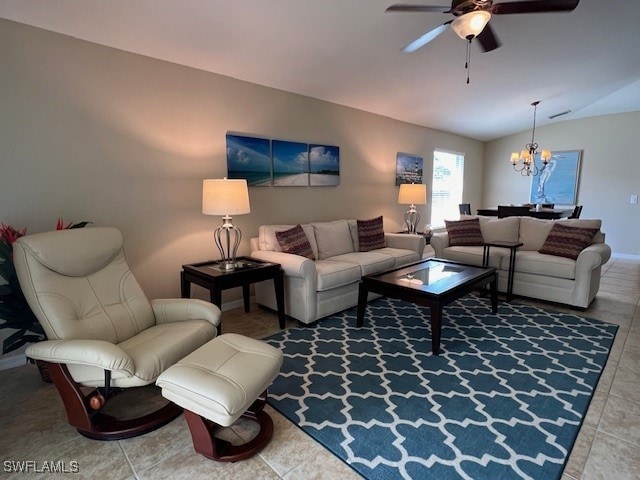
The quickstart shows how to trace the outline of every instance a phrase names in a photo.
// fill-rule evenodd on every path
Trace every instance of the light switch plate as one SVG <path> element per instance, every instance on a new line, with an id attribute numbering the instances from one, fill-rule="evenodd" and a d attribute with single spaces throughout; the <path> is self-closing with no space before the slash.
<path id="1" fill-rule="evenodd" d="M 638 195 L 631 195 L 630 198 L 630 203 L 633 204 L 638 204 Z"/>

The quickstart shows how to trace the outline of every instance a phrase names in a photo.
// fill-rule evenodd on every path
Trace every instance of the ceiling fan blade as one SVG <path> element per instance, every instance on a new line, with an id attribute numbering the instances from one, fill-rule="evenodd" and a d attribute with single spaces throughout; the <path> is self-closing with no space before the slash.
<path id="1" fill-rule="evenodd" d="M 476 37 L 480 45 L 484 52 L 488 52 L 496 49 L 500 47 L 501 44 L 489 22 L 477 37 Z"/>
<path id="2" fill-rule="evenodd" d="M 519 1 L 504 3 L 494 4 L 491 9 L 491 14 L 510 14 L 533 13 L 564 12 L 569 12 L 575 9 L 579 5 L 579 0 L 522 0 L 524 1 Z"/>
<path id="3" fill-rule="evenodd" d="M 428 43 L 444 32 L 448 27 L 452 20 L 450 20 L 423 35 L 401 48 L 401 52 L 402 51 L 406 53 L 411 53 L 415 51 Z"/>
<path id="4" fill-rule="evenodd" d="M 385 10 L 387 12 L 427 12 L 448 13 L 452 10 L 450 6 L 430 6 L 418 5 L 400 4 L 392 5 Z"/>

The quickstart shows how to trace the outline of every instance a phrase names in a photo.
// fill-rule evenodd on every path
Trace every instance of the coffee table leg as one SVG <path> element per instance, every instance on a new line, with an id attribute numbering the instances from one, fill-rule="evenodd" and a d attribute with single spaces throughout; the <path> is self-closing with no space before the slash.
<path id="1" fill-rule="evenodd" d="M 363 325 L 365 312 L 366 308 L 368 293 L 366 286 L 361 282 L 359 285 L 358 303 L 357 310 L 357 320 L 356 327 L 362 327 Z"/>
<path id="2" fill-rule="evenodd" d="M 438 355 L 440 352 L 441 328 L 442 314 L 442 305 L 430 307 L 430 319 L 432 338 L 432 351 L 433 355 Z"/>
<path id="3" fill-rule="evenodd" d="M 274 285 L 276 298 L 276 302 L 280 328 L 283 329 L 285 328 L 285 318 L 284 295 L 284 288 L 283 271 L 279 270 L 274 277 Z"/>
<path id="4" fill-rule="evenodd" d="M 497 275 L 495 275 L 493 279 L 490 283 L 490 294 L 492 310 L 492 313 L 497 313 L 498 309 L 497 304 L 498 300 L 497 279 Z"/>

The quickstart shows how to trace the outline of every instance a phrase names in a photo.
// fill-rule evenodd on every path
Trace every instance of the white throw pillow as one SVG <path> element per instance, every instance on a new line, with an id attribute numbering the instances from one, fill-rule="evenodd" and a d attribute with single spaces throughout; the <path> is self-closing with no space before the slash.
<path id="1" fill-rule="evenodd" d="M 322 259 L 347 253 L 351 253 L 355 251 L 353 245 L 351 235 L 348 224 L 346 220 L 338 220 L 331 222 L 312 223 L 315 234 L 318 252 L 317 258 Z"/>

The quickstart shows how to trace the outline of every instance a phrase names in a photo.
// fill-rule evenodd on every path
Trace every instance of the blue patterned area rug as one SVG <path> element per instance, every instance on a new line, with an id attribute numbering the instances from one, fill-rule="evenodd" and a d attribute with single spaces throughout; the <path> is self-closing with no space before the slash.
<path id="1" fill-rule="evenodd" d="M 320 321 L 316 326 L 290 329 L 265 339 L 285 353 L 282 371 L 270 389 L 270 404 L 367 479 L 473 480 L 522 479 L 548 480 L 559 479 L 610 351 L 618 327 L 570 314 L 546 311 L 536 307 L 500 303 L 498 315 L 491 314 L 489 300 L 470 295 L 444 308 L 441 355 L 432 356 L 428 310 L 405 302 L 383 298 L 369 303 L 364 327 L 357 329 L 355 308 Z"/>

